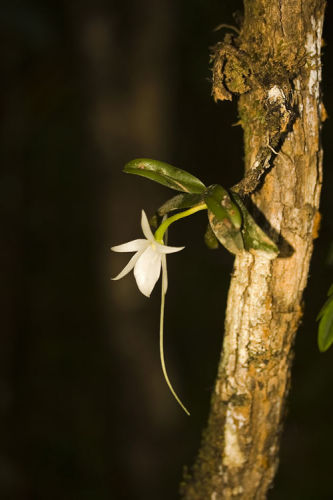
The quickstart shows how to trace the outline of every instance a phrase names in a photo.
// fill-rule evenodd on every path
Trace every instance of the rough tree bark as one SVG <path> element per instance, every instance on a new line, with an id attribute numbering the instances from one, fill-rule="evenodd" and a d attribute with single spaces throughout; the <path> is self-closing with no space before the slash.
<path id="1" fill-rule="evenodd" d="M 320 96 L 321 62 L 320 57 L 325 0 L 244 0 L 244 19 L 239 36 L 228 34 L 214 50 L 213 91 L 214 99 L 231 99 L 233 94 L 239 95 L 239 116 L 244 131 L 245 153 L 245 177 L 235 188 L 242 196 L 251 195 L 252 210 L 281 251 L 277 259 L 271 260 L 258 252 L 245 252 L 236 257 L 228 298 L 223 349 L 208 424 L 192 476 L 184 479 L 182 494 L 185 499 L 265 499 L 278 465 L 279 441 L 286 397 L 289 385 L 293 342 L 302 314 L 302 296 L 307 280 L 310 260 L 320 218 L 318 210 L 322 178 L 322 152 L 320 142 L 320 131 L 325 112 Z"/>

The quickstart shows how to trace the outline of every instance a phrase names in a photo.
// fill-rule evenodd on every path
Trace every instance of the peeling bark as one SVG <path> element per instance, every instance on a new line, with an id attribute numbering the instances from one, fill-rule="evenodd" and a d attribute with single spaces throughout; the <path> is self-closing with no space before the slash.
<path id="1" fill-rule="evenodd" d="M 244 21 L 239 37 L 228 35 L 215 51 L 213 96 L 217 99 L 227 99 L 232 95 L 239 95 L 239 114 L 244 131 L 245 153 L 245 177 L 235 188 L 242 196 L 250 193 L 255 215 L 269 235 L 279 245 L 280 253 L 276 260 L 269 260 L 264 254 L 244 252 L 236 257 L 228 298 L 223 349 L 208 424 L 192 477 L 186 478 L 182 487 L 182 496 L 188 500 L 265 499 L 278 465 L 279 442 L 293 356 L 292 345 L 302 314 L 302 296 L 307 280 L 314 239 L 318 232 L 319 202 L 322 179 L 322 152 L 320 142 L 321 119 L 325 114 L 320 95 L 321 65 L 320 56 L 325 0 L 244 0 Z"/>

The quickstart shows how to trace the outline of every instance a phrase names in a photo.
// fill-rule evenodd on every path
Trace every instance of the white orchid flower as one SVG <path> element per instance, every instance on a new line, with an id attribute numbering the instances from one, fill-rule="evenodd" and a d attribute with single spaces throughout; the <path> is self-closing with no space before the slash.
<path id="1" fill-rule="evenodd" d="M 141 226 L 145 239 L 137 239 L 111 248 L 112 251 L 119 252 L 136 252 L 125 267 L 113 280 L 118 280 L 124 277 L 133 269 L 137 285 L 139 289 L 145 296 L 149 297 L 160 276 L 162 266 L 163 277 L 162 284 L 164 294 L 166 293 L 167 285 L 166 254 L 173 253 L 180 251 L 185 247 L 175 247 L 167 246 L 158 242 L 155 238 L 152 232 L 145 212 L 142 209 L 141 222 Z"/>
<path id="2" fill-rule="evenodd" d="M 162 267 L 161 303 L 160 316 L 160 355 L 162 370 L 167 384 L 171 392 L 186 414 L 191 415 L 175 391 L 169 379 L 165 365 L 163 341 L 164 333 L 164 320 L 165 296 L 167 289 L 167 277 L 166 254 L 180 251 L 185 247 L 173 247 L 164 245 L 163 241 L 164 235 L 169 225 L 175 221 L 181 218 L 191 214 L 206 207 L 205 203 L 194 207 L 183 213 L 164 219 L 154 235 L 151 230 L 147 217 L 143 209 L 141 219 L 141 226 L 145 239 L 137 239 L 124 244 L 112 247 L 111 250 L 118 252 L 136 252 L 125 267 L 113 280 L 118 280 L 124 277 L 133 269 L 135 278 L 139 289 L 145 296 L 149 297 L 160 276 Z"/>
<path id="3" fill-rule="evenodd" d="M 180 251 L 185 247 L 174 247 L 163 245 L 163 236 L 168 226 L 174 218 L 167 219 L 159 228 L 158 233 L 154 233 L 159 235 L 156 239 L 152 232 L 145 212 L 142 209 L 141 222 L 141 226 L 145 239 L 139 239 L 120 245 L 110 248 L 116 252 L 136 252 L 125 267 L 113 280 L 118 280 L 124 277 L 133 269 L 135 278 L 139 289 L 145 296 L 149 297 L 160 276 L 162 267 L 162 285 L 160 319 L 160 355 L 162 370 L 167 384 L 171 392 L 188 416 L 189 412 L 185 407 L 176 393 L 169 379 L 165 364 L 163 343 L 165 295 L 167 290 L 167 277 L 166 254 Z"/>

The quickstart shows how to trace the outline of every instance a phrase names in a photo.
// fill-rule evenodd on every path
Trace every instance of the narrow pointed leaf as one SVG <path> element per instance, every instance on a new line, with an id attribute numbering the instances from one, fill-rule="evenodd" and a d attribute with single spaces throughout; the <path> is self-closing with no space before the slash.
<path id="1" fill-rule="evenodd" d="M 183 194 L 179 194 L 168 200 L 159 208 L 157 212 L 159 216 L 165 215 L 174 210 L 181 209 L 190 208 L 202 202 L 203 196 L 198 194 L 181 193 Z"/>
<path id="2" fill-rule="evenodd" d="M 238 206 L 242 214 L 243 220 L 242 233 L 244 244 L 244 246 L 247 251 L 254 250 L 265 252 L 273 258 L 278 255 L 278 249 L 274 242 L 270 239 L 267 235 L 256 223 L 253 218 L 248 211 L 241 199 L 237 193 L 232 192 L 231 194 Z"/>
<path id="3" fill-rule="evenodd" d="M 331 301 L 333 301 L 333 284 L 332 284 L 329 289 L 327 293 L 328 298 L 325 302 L 316 318 L 317 321 L 324 315 L 326 311 L 329 306 Z"/>
<path id="4" fill-rule="evenodd" d="M 124 172 L 142 176 L 152 180 L 175 190 L 190 193 L 201 193 L 205 191 L 206 187 L 198 178 L 183 170 L 163 162 L 152 159 L 142 158 L 135 159 L 126 164 L 124 168 Z"/>
<path id="5" fill-rule="evenodd" d="M 318 346 L 320 351 L 323 352 L 327 350 L 331 346 L 333 342 L 333 300 L 330 300 L 326 307 L 324 312 L 320 320 L 318 331 Z"/>
<path id="6" fill-rule="evenodd" d="M 317 322 L 326 312 L 326 311 L 329 307 L 331 303 L 332 301 L 333 303 L 333 296 L 330 296 L 325 302 L 321 309 L 316 318 Z"/>

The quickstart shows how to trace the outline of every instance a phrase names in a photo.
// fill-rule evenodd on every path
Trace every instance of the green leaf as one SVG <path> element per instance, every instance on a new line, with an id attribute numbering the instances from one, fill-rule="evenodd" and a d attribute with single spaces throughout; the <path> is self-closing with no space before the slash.
<path id="1" fill-rule="evenodd" d="M 240 252 L 244 250 L 243 240 L 242 236 L 241 231 L 233 226 L 230 220 L 226 217 L 222 220 L 216 217 L 214 213 L 210 210 L 208 210 L 208 217 L 211 228 L 219 242 L 224 246 L 227 250 L 236 255 Z"/>
<path id="2" fill-rule="evenodd" d="M 157 212 L 160 217 L 170 212 L 175 210 L 180 209 L 190 208 L 202 202 L 203 198 L 201 194 L 193 194 L 183 193 L 179 194 L 168 200 L 159 208 Z"/>
<path id="3" fill-rule="evenodd" d="M 233 254 L 237 254 L 244 249 L 242 235 L 240 231 L 242 220 L 241 214 L 237 206 L 231 198 L 227 190 L 219 185 L 215 184 L 208 187 L 204 195 L 204 199 L 208 208 L 208 217 L 211 228 L 218 241 L 228 250 Z"/>
<path id="4" fill-rule="evenodd" d="M 241 199 L 237 193 L 231 192 L 231 194 L 238 206 L 242 214 L 243 218 L 243 225 L 242 230 L 241 228 L 244 243 L 244 247 L 247 251 L 254 250 L 265 252 L 273 258 L 277 256 L 279 251 L 276 245 L 256 223 L 253 218 L 248 211 Z"/>
<path id="5" fill-rule="evenodd" d="M 323 316 L 326 312 L 326 311 L 330 305 L 333 299 L 333 297 L 331 297 L 327 299 L 321 309 L 316 318 L 317 321 L 319 321 Z"/>
<path id="6" fill-rule="evenodd" d="M 218 241 L 209 223 L 206 230 L 206 231 L 204 235 L 204 239 L 206 246 L 210 249 L 217 249 L 219 245 L 218 242 Z"/>
<path id="7" fill-rule="evenodd" d="M 242 216 L 237 206 L 229 195 L 228 191 L 221 186 L 216 184 L 215 184 L 208 187 L 204 195 L 205 201 L 208 207 L 213 213 L 218 220 L 222 221 L 228 219 L 231 223 L 234 229 L 240 229 L 242 222 Z"/>
<path id="8" fill-rule="evenodd" d="M 326 302 L 318 316 L 320 319 L 318 330 L 318 346 L 320 351 L 323 352 L 327 350 L 331 346 L 333 342 L 333 297 L 331 296 Z"/>
<path id="9" fill-rule="evenodd" d="M 158 217 L 155 213 L 149 220 L 149 224 L 151 227 L 151 228 L 156 230 L 158 227 Z"/>
<path id="10" fill-rule="evenodd" d="M 333 295 L 332 297 L 333 291 L 333 284 L 332 284 L 329 289 L 327 293 L 328 298 L 329 297 L 325 302 L 316 318 L 317 321 L 325 314 L 326 310 L 330 304 L 330 303 L 333 299 Z"/>
<path id="11" fill-rule="evenodd" d="M 185 171 L 163 162 L 152 159 L 142 158 L 138 159 L 135 159 L 126 164 L 124 168 L 124 172 L 139 175 L 150 179 L 175 190 L 190 193 L 203 193 L 207 187 L 197 178 Z"/>

